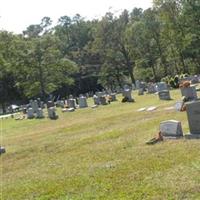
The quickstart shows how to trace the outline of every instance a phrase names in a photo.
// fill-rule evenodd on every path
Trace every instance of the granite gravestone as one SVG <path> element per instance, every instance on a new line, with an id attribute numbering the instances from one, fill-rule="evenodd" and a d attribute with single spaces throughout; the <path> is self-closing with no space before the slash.
<path id="1" fill-rule="evenodd" d="M 165 90 L 168 90 L 168 87 L 166 83 L 164 82 L 160 82 L 156 84 L 157 93 L 158 92 Z"/>
<path id="2" fill-rule="evenodd" d="M 93 96 L 94 104 L 96 105 L 100 105 L 100 98 L 96 95 Z"/>
<path id="3" fill-rule="evenodd" d="M 56 111 L 55 107 L 52 107 L 48 108 L 48 117 L 53 120 L 57 119 L 58 117 L 57 113 L 56 115 Z"/>
<path id="4" fill-rule="evenodd" d="M 189 126 L 190 134 L 185 137 L 192 138 L 200 138 L 200 101 L 193 101 L 195 102 L 190 102 L 186 103 L 186 109 L 188 121 Z"/>
<path id="5" fill-rule="evenodd" d="M 0 155 L 4 153 L 6 153 L 5 147 L 0 146 Z"/>
<path id="6" fill-rule="evenodd" d="M 141 96 L 139 95 L 144 95 L 144 91 L 143 88 L 139 88 L 138 91 L 138 95 Z"/>
<path id="7" fill-rule="evenodd" d="M 44 118 L 43 110 L 40 108 L 39 107 L 36 113 L 36 118 L 40 119 L 43 118 Z"/>
<path id="8" fill-rule="evenodd" d="M 169 90 L 161 90 L 163 91 L 159 91 L 158 94 L 160 100 L 170 100 L 171 99 Z"/>
<path id="9" fill-rule="evenodd" d="M 33 119 L 34 117 L 34 113 L 33 108 L 28 108 L 27 113 L 27 118 L 29 119 Z"/>
<path id="10" fill-rule="evenodd" d="M 102 105 L 107 105 L 106 96 L 101 96 L 99 98 L 101 106 Z"/>
<path id="11" fill-rule="evenodd" d="M 124 98 L 126 98 L 128 102 L 131 102 L 135 100 L 133 99 L 131 94 L 132 90 L 127 88 L 128 89 L 124 89 L 123 94 Z"/>
<path id="12" fill-rule="evenodd" d="M 185 87 L 181 88 L 181 92 L 182 96 L 184 96 L 187 100 L 191 101 L 189 100 L 197 100 L 198 97 L 197 96 L 196 88 L 193 86 L 189 87 Z"/>
<path id="13" fill-rule="evenodd" d="M 183 133 L 181 123 L 180 121 L 172 120 L 167 120 L 169 121 L 164 121 L 160 123 L 160 131 L 163 136 L 164 137 L 168 137 L 170 138 L 173 137 L 171 138 L 176 137 L 174 138 L 182 137 L 183 135 Z"/>
<path id="14" fill-rule="evenodd" d="M 151 94 L 158 92 L 156 90 L 155 84 L 151 83 L 150 82 L 147 86 L 147 91 L 150 95 Z"/>
<path id="15" fill-rule="evenodd" d="M 80 99 L 78 100 L 79 104 L 79 108 L 84 108 L 88 107 L 87 100 L 87 98 L 82 96 L 78 98 Z"/>
<path id="16" fill-rule="evenodd" d="M 76 102 L 75 99 L 69 99 L 68 102 L 68 107 L 70 108 L 74 108 L 75 110 L 76 106 Z"/>

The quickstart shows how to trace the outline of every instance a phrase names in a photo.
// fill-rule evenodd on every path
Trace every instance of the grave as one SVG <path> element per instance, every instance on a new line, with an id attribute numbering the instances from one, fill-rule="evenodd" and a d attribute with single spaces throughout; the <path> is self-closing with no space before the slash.
<path id="1" fill-rule="evenodd" d="M 57 113 L 56 115 L 56 111 L 55 107 L 52 107 L 48 108 L 48 117 L 53 120 L 57 119 L 58 117 Z"/>
<path id="2" fill-rule="evenodd" d="M 34 113 L 33 108 L 28 108 L 27 113 L 27 118 L 29 119 L 33 119 L 34 117 Z"/>
<path id="3" fill-rule="evenodd" d="M 156 84 L 157 93 L 158 92 L 165 90 L 168 90 L 168 87 L 166 83 L 164 82 L 160 82 Z"/>
<path id="4" fill-rule="evenodd" d="M 160 131 L 163 137 L 170 138 L 176 138 L 183 137 L 183 133 L 181 123 L 180 121 L 172 120 L 166 120 L 168 121 L 164 121 L 160 123 Z"/>
<path id="5" fill-rule="evenodd" d="M 33 100 L 35 101 L 31 100 L 30 103 L 31 107 L 33 108 L 33 112 L 36 113 L 39 107 L 38 104 L 37 100 Z"/>
<path id="6" fill-rule="evenodd" d="M 40 119 L 43 118 L 44 118 L 43 110 L 40 108 L 39 107 L 36 113 L 36 118 Z"/>
<path id="7" fill-rule="evenodd" d="M 93 96 L 94 104 L 96 105 L 100 105 L 100 98 L 96 95 Z"/>
<path id="8" fill-rule="evenodd" d="M 200 101 L 193 101 L 195 102 L 190 102 L 186 103 L 186 109 L 188 121 L 190 133 L 189 135 L 186 135 L 186 138 L 200 138 Z"/>
<path id="9" fill-rule="evenodd" d="M 78 100 L 79 104 L 79 108 L 84 108 L 88 107 L 87 100 L 87 98 L 83 96 L 81 96 L 81 98 L 80 96 Z"/>
<path id="10" fill-rule="evenodd" d="M 144 91 L 143 88 L 139 88 L 138 91 L 138 95 L 141 96 L 139 95 L 144 95 Z"/>
<path id="11" fill-rule="evenodd" d="M 159 91 L 158 94 L 160 100 L 170 100 L 171 99 L 169 90 L 161 90 L 163 91 Z"/>
<path id="12" fill-rule="evenodd" d="M 151 83 L 148 83 L 147 87 L 147 91 L 149 94 L 153 94 L 157 92 L 156 89 L 155 84 Z"/>
<path id="13" fill-rule="evenodd" d="M 106 96 L 100 96 L 99 101 L 100 99 L 100 104 L 103 105 L 107 105 Z"/>
<path id="14" fill-rule="evenodd" d="M 75 110 L 76 106 L 76 102 L 75 99 L 69 99 L 68 102 L 68 107 L 70 108 L 74 108 Z"/>
<path id="15" fill-rule="evenodd" d="M 4 153 L 6 153 L 5 147 L 0 146 L 0 155 Z"/>
<path id="16" fill-rule="evenodd" d="M 181 88 L 181 92 L 182 96 L 183 96 L 189 101 L 193 100 L 197 100 L 198 97 L 197 96 L 196 88 L 193 86 L 189 87 L 183 87 Z"/>
<path id="17" fill-rule="evenodd" d="M 110 94 L 111 100 L 112 101 L 117 101 L 116 97 L 116 93 L 112 93 Z"/>
<path id="18" fill-rule="evenodd" d="M 52 101 L 48 101 L 47 104 L 47 109 L 55 106 L 54 102 Z"/>
<path id="19" fill-rule="evenodd" d="M 134 99 L 133 99 L 131 94 L 132 90 L 130 89 L 124 89 L 123 93 L 124 99 L 123 98 L 122 102 L 134 102 Z M 126 101 L 123 101 L 124 100 Z"/>

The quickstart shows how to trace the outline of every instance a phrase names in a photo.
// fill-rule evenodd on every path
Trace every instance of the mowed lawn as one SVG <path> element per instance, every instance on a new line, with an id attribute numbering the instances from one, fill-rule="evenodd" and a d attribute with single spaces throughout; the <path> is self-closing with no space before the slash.
<path id="1" fill-rule="evenodd" d="M 6 154 L 1 155 L 0 168 L 1 168 L 2 200 L 33 200 L 47 200 L 52 199 L 69 200 L 92 199 L 119 200 L 123 199 L 140 200 L 150 199 L 153 200 L 181 200 L 185 199 L 190 200 L 196 200 L 200 199 L 200 140 L 170 140 L 154 145 L 146 145 L 145 142 L 155 136 L 158 132 L 160 122 L 171 119 L 180 120 L 185 134 L 189 131 L 186 112 L 178 112 L 174 110 L 164 110 L 168 107 L 173 106 L 175 102 L 181 98 L 180 90 L 175 90 L 170 93 L 174 100 L 168 101 L 160 101 L 156 95 L 150 95 L 138 96 L 136 91 L 134 91 L 135 103 L 121 103 L 121 95 L 118 96 L 118 101 L 106 106 L 101 106 L 95 109 L 90 108 L 78 109 L 72 113 L 62 113 L 58 107 L 59 120 L 53 121 L 47 118 L 40 120 L 26 120 L 16 121 L 13 119 L 5 119 L 1 121 L 2 125 L 2 138 L 1 145 L 6 147 Z M 137 109 L 148 106 L 158 106 L 157 110 L 150 112 L 137 112 Z M 93 103 L 90 98 L 90 107 Z"/>

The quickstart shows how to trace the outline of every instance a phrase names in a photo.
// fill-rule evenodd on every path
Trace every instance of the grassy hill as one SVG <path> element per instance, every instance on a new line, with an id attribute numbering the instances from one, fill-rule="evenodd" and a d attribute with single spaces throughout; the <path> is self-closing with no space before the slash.
<path id="1" fill-rule="evenodd" d="M 188 126 L 186 113 L 173 110 L 164 110 L 168 107 L 173 106 L 176 101 L 181 98 L 179 90 L 173 90 L 170 94 L 174 100 L 168 101 L 160 101 L 156 95 L 150 95 L 138 96 L 134 91 L 135 103 L 120 103 L 121 95 L 118 96 L 118 101 L 106 106 L 101 106 L 95 109 L 88 108 L 84 109 L 79 109 L 72 113 L 61 113 L 58 108 L 59 119 L 55 121 L 50 120 L 46 118 L 41 120 L 40 119 L 15 121 L 14 119 L 1 120 L 2 128 L 2 139 L 1 144 L 6 147 L 7 152 L 0 157 L 2 193 L 1 200 L 20 200 L 24 199 L 33 200 L 41 200 L 58 199 L 62 200 L 97 199 L 115 200 L 128 199 L 142 200 L 149 199 L 156 200 L 177 199 L 200 199 L 200 140 L 170 140 L 151 146 L 145 144 L 145 142 L 155 136 L 158 132 L 160 122 L 166 120 L 172 119 L 181 120 L 184 133 L 188 133 Z M 153 106 L 158 106 L 157 110 L 150 112 L 137 112 L 137 108 Z M 91 99 L 89 104 L 92 105 Z"/>

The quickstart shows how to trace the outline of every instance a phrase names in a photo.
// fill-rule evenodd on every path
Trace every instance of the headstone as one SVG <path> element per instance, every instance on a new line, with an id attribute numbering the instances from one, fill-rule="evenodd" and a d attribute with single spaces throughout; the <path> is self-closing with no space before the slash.
<path id="1" fill-rule="evenodd" d="M 193 86 L 191 87 L 183 87 L 181 88 L 181 92 L 182 96 L 185 96 L 187 100 L 191 101 L 192 100 L 197 100 L 198 96 L 197 98 L 197 93 L 195 87 Z"/>
<path id="2" fill-rule="evenodd" d="M 186 109 L 188 121 L 189 125 L 190 135 L 188 135 L 189 139 L 191 136 L 191 138 L 195 137 L 200 138 L 200 101 L 193 101 L 195 102 L 190 102 L 186 103 Z"/>
<path id="3" fill-rule="evenodd" d="M 180 121 L 172 120 L 167 120 L 169 121 L 164 121 L 160 123 L 160 130 L 161 134 L 165 137 L 174 138 L 182 137 L 183 135 L 183 133 L 181 123 Z"/>
<path id="4" fill-rule="evenodd" d="M 75 110 L 76 106 L 76 100 L 74 99 L 69 99 L 68 102 L 68 107 L 70 108 L 74 108 Z"/>
<path id="5" fill-rule="evenodd" d="M 151 83 L 148 83 L 147 87 L 147 91 L 150 95 L 151 94 L 158 92 L 156 91 L 156 87 L 155 84 Z"/>
<path id="6" fill-rule="evenodd" d="M 191 82 L 192 84 L 196 84 L 199 83 L 199 77 L 196 75 L 192 77 Z"/>
<path id="7" fill-rule="evenodd" d="M 111 100 L 112 101 L 116 101 L 117 100 L 116 97 L 116 93 L 112 93 L 110 94 Z"/>
<path id="8" fill-rule="evenodd" d="M 139 89 L 140 87 L 140 83 L 142 83 L 138 80 L 137 79 L 135 83 L 136 85 L 136 89 Z"/>
<path id="9" fill-rule="evenodd" d="M 5 153 L 6 153 L 5 147 L 0 146 L 0 154 Z"/>
<path id="10" fill-rule="evenodd" d="M 36 113 L 36 118 L 40 119 L 43 118 L 44 118 L 43 110 L 40 108 L 39 107 Z"/>
<path id="11" fill-rule="evenodd" d="M 58 117 L 57 113 L 56 115 L 56 111 L 55 107 L 52 107 L 48 108 L 48 117 L 53 120 L 57 119 Z"/>
<path id="12" fill-rule="evenodd" d="M 93 96 L 94 104 L 96 105 L 100 105 L 100 98 L 96 95 Z"/>
<path id="13" fill-rule="evenodd" d="M 164 90 L 168 90 L 168 87 L 166 83 L 164 82 L 160 82 L 156 84 L 157 92 L 163 91 Z"/>
<path id="14" fill-rule="evenodd" d="M 138 95 L 141 96 L 139 95 L 144 95 L 144 91 L 143 88 L 139 88 L 138 91 Z"/>
<path id="15" fill-rule="evenodd" d="M 131 102 L 135 99 L 133 99 L 131 94 L 132 90 L 130 89 L 124 89 L 123 94 L 124 98 L 126 98 L 128 102 Z"/>
<path id="16" fill-rule="evenodd" d="M 100 104 L 103 105 L 107 105 L 106 98 L 106 96 L 102 96 L 98 99 L 100 99 Z"/>
<path id="17" fill-rule="evenodd" d="M 69 108 L 68 110 L 67 108 L 67 112 L 74 112 L 76 110 L 73 108 Z"/>
<path id="18" fill-rule="evenodd" d="M 47 104 L 47 109 L 55 106 L 54 102 L 52 101 L 48 101 Z"/>
<path id="19" fill-rule="evenodd" d="M 171 99 L 169 90 L 161 90 L 163 91 L 159 91 L 158 94 L 160 100 L 170 100 Z"/>
<path id="20" fill-rule="evenodd" d="M 28 108 L 27 113 L 27 118 L 29 119 L 33 119 L 34 117 L 34 113 L 33 108 Z"/>
<path id="21" fill-rule="evenodd" d="M 79 108 L 84 108 L 88 107 L 87 100 L 87 98 L 82 96 L 81 98 L 80 96 L 78 100 L 79 104 Z"/>
<path id="22" fill-rule="evenodd" d="M 66 103 L 62 100 L 60 100 L 56 102 L 56 105 L 59 107 L 64 108 L 65 104 Z"/>

